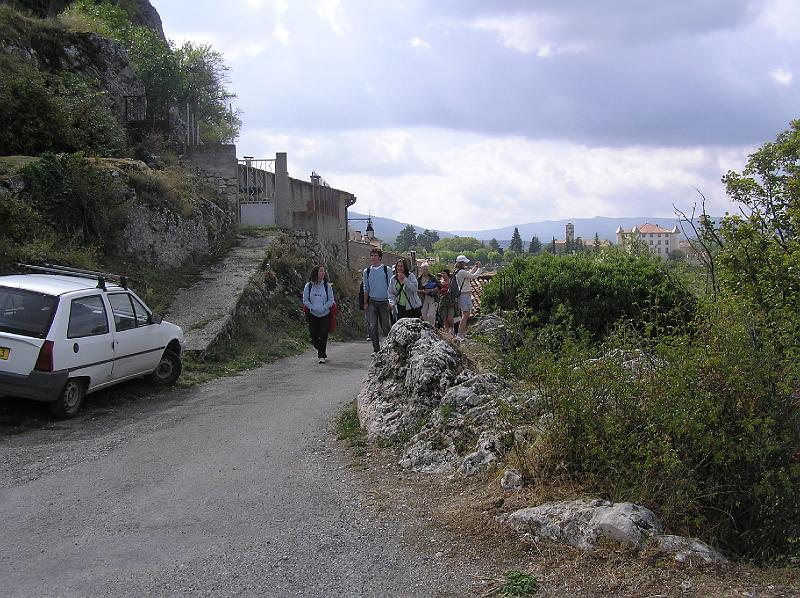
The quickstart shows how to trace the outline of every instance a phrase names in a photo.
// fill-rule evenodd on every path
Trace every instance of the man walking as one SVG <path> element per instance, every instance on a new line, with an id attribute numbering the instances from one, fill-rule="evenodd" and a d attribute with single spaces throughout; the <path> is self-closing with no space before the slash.
<path id="1" fill-rule="evenodd" d="M 384 336 L 388 334 L 390 327 L 390 310 L 388 297 L 389 279 L 389 274 L 387 266 L 382 264 L 382 249 L 372 248 L 370 252 L 370 265 L 363 272 L 363 287 L 364 307 L 367 317 L 369 334 L 375 353 L 380 349 L 379 338 L 379 330 L 383 332 Z"/>

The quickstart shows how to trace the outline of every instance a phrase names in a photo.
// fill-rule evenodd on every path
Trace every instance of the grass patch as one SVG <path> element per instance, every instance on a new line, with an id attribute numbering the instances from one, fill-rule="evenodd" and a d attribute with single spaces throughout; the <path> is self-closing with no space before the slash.
<path id="1" fill-rule="evenodd" d="M 26 165 L 37 160 L 38 158 L 26 156 L 4 156 L 0 158 L 0 178 L 5 178 L 10 177 L 18 173 Z"/>
<path id="2" fill-rule="evenodd" d="M 486 593 L 481 595 L 486 597 L 493 596 L 511 597 L 514 596 L 529 596 L 534 594 L 538 588 L 538 582 L 533 575 L 517 570 L 510 570 L 505 572 L 503 578 L 491 580 L 491 585 Z"/>
<path id="3" fill-rule="evenodd" d="M 271 363 L 279 359 L 299 354 L 308 349 L 309 344 L 305 330 L 291 327 L 277 330 L 262 324 L 245 328 L 235 337 L 219 344 L 209 353 L 201 357 L 187 356 L 181 379 L 182 384 L 189 386 L 206 382 L 215 378 L 233 375 Z"/>
<path id="4" fill-rule="evenodd" d="M 353 449 L 356 454 L 363 454 L 366 450 L 368 443 L 365 431 L 361 428 L 358 416 L 356 402 L 352 401 L 336 419 L 336 428 L 337 438 L 348 446 Z"/>
<path id="5" fill-rule="evenodd" d="M 270 233 L 276 233 L 280 231 L 276 225 L 265 226 L 249 225 L 239 225 L 237 231 L 241 235 L 247 237 L 259 237 L 266 236 Z"/>

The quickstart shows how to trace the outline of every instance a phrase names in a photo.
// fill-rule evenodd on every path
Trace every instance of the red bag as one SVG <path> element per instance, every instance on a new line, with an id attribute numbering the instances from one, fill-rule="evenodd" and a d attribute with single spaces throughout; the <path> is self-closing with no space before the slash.
<path id="1" fill-rule="evenodd" d="M 331 307 L 330 311 L 329 328 L 329 332 L 335 332 L 337 325 L 337 316 L 339 313 L 338 307 L 334 301 Z"/>

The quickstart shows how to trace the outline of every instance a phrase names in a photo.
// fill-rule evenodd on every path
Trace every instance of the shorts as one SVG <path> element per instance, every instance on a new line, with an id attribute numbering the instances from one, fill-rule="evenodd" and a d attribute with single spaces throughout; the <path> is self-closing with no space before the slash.
<path id="1" fill-rule="evenodd" d="M 443 317 L 450 317 L 450 318 L 454 317 L 455 312 L 455 308 L 452 305 L 448 306 L 440 307 L 438 311 L 442 316 Z"/>
<path id="2" fill-rule="evenodd" d="M 472 300 L 471 293 L 465 293 L 461 292 L 463 293 L 459 296 L 458 303 L 459 308 L 464 312 L 472 312 Z"/>

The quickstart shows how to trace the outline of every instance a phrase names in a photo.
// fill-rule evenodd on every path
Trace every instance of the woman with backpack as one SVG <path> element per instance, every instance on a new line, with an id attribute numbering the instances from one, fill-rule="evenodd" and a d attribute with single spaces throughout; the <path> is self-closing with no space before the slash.
<path id="1" fill-rule="evenodd" d="M 398 315 L 398 319 L 413 317 L 417 318 L 421 317 L 421 311 L 422 301 L 418 292 L 418 283 L 416 278 L 409 268 L 407 261 L 404 259 L 399 259 L 395 265 L 395 272 L 389 282 L 389 302 L 391 306 L 397 308 Z"/>
<path id="2" fill-rule="evenodd" d="M 331 308 L 334 302 L 334 295 L 332 287 L 328 280 L 325 267 L 321 265 L 316 265 L 309 276 L 309 281 L 305 286 L 303 292 L 303 303 L 309 327 L 311 341 L 318 353 L 318 362 L 323 365 L 327 360 L 327 343 L 331 314 Z"/>
<path id="3" fill-rule="evenodd" d="M 463 340 L 465 336 L 468 320 L 471 314 L 472 306 L 472 290 L 471 281 L 482 273 L 481 262 L 477 260 L 472 270 L 467 270 L 467 265 L 470 261 L 465 255 L 459 255 L 456 259 L 456 268 L 452 283 L 456 285 L 457 291 L 451 288 L 451 296 L 458 296 L 458 306 L 461 311 L 461 318 L 458 327 L 457 339 Z"/>
<path id="4" fill-rule="evenodd" d="M 420 267 L 420 275 L 418 281 L 418 292 L 422 300 L 421 315 L 422 319 L 429 323 L 430 325 L 435 327 L 436 322 L 437 304 L 439 285 L 438 280 L 429 273 L 429 263 L 423 262 Z"/>
<path id="5" fill-rule="evenodd" d="M 453 330 L 455 310 L 455 302 L 449 293 L 451 281 L 450 273 L 449 269 L 445 268 L 440 273 L 439 303 L 438 306 L 440 320 L 445 331 L 452 334 Z"/>

